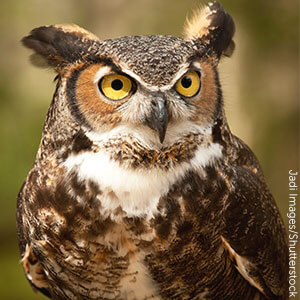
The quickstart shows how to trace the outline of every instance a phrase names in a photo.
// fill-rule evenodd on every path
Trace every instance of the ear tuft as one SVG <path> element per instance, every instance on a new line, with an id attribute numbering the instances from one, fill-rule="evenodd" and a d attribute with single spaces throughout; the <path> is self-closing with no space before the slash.
<path id="1" fill-rule="evenodd" d="M 216 53 L 219 58 L 223 55 L 227 56 L 231 56 L 235 47 L 232 39 L 235 31 L 235 26 L 233 21 L 231 17 L 224 9 L 220 3 L 216 2 L 212 2 L 198 10 L 193 13 L 191 20 L 187 20 L 184 29 L 185 38 L 205 45 L 210 48 Z"/>
<path id="2" fill-rule="evenodd" d="M 43 26 L 32 30 L 30 34 L 22 39 L 22 42 L 24 46 L 31 49 L 35 52 L 32 56 L 31 60 L 35 65 L 44 67 L 46 65 L 54 67 L 58 71 L 60 70 L 69 64 L 82 59 L 84 54 L 88 53 L 88 50 L 94 42 L 100 41 L 96 36 L 76 25 L 72 24 L 68 24 L 64 25 L 59 25 Z"/>
<path id="3" fill-rule="evenodd" d="M 91 40 L 99 40 L 99 38 L 97 36 L 81 27 L 75 24 L 56 24 L 55 27 L 62 30 L 63 32 L 68 33 L 76 34 L 77 36 L 81 36 L 84 38 Z"/>
<path id="4" fill-rule="evenodd" d="M 201 38 L 209 33 L 209 27 L 211 22 L 208 18 L 211 14 L 211 9 L 207 6 L 205 6 L 193 11 L 191 19 L 190 20 L 187 16 L 186 22 L 184 28 L 184 35 L 186 39 L 197 39 Z"/>

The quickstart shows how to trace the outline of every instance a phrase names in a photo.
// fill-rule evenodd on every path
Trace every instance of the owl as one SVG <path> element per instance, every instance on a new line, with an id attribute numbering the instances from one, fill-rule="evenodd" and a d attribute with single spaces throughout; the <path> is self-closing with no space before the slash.
<path id="1" fill-rule="evenodd" d="M 258 160 L 247 145 L 231 133 L 226 120 L 221 87 L 218 72 L 218 63 L 225 56 L 231 56 L 234 49 L 233 35 L 236 28 L 231 17 L 218 2 L 212 2 L 203 7 L 185 24 L 185 38 L 166 36 L 130 36 L 104 40 L 75 25 L 59 25 L 38 27 L 22 40 L 23 44 L 34 51 L 32 60 L 35 64 L 52 66 L 57 73 L 57 87 L 45 120 L 40 146 L 34 163 L 18 195 L 17 214 L 18 237 L 22 264 L 25 274 L 33 289 L 57 300 L 130 299 L 142 300 L 183 299 L 287 299 L 288 254 L 286 234 L 281 216 L 266 183 Z"/>

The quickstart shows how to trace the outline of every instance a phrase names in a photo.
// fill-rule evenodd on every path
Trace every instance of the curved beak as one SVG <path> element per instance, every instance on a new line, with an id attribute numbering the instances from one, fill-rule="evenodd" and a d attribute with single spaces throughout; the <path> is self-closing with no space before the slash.
<path id="1" fill-rule="evenodd" d="M 150 115 L 146 120 L 145 124 L 152 129 L 156 131 L 157 131 L 159 138 L 160 142 L 163 143 L 165 136 L 168 123 L 168 112 L 165 105 L 166 100 L 161 97 L 158 97 L 151 101 L 152 109 Z"/>

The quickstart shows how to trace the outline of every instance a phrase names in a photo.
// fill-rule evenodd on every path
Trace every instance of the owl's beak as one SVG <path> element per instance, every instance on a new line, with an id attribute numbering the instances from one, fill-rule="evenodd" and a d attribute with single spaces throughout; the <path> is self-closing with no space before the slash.
<path id="1" fill-rule="evenodd" d="M 166 100 L 161 97 L 158 97 L 151 101 L 152 109 L 151 113 L 149 117 L 146 121 L 145 124 L 152 129 L 156 131 L 157 131 L 159 138 L 160 142 L 163 143 L 165 136 L 168 123 L 168 112 L 166 107 L 165 104 Z"/>

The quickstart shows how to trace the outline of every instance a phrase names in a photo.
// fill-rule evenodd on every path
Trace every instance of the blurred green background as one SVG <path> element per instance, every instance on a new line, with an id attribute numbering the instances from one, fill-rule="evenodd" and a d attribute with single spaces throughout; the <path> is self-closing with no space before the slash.
<path id="1" fill-rule="evenodd" d="M 29 33 L 32 28 L 47 24 L 64 23 L 75 23 L 93 32 L 103 39 L 127 35 L 160 34 L 181 35 L 186 15 L 199 5 L 200 1 L 192 0 L 179 1 L 165 0 L 117 0 L 113 1 L 95 0 L 26 0 L 1 0 L 0 5 L 0 144 L 0 191 L 1 199 L 0 222 L 0 300 L 46 299 L 42 295 L 34 294 L 26 281 L 20 264 L 15 229 L 15 218 L 16 196 L 22 183 L 33 163 L 40 139 L 44 118 L 55 88 L 53 71 L 37 69 L 30 65 L 29 60 L 30 51 L 21 46 L 20 39 Z M 232 131 L 249 144 L 258 157 L 263 167 L 267 181 L 283 215 L 288 211 L 288 169 L 298 169 L 299 163 L 299 21 L 299 1 L 274 0 L 223 0 L 222 4 L 233 17 L 236 23 L 236 51 L 231 59 L 225 59 L 220 66 L 221 76 L 224 91 L 227 114 Z"/>

